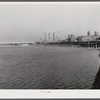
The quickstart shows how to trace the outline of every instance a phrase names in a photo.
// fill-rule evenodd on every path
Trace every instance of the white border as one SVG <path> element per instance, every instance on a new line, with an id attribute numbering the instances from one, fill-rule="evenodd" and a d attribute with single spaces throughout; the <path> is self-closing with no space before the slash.
<path id="1" fill-rule="evenodd" d="M 73 99 L 78 98 L 100 98 L 100 91 L 98 90 L 61 90 L 57 89 L 59 90 L 0 90 L 0 99 L 9 99 L 13 98 L 14 100 L 14 98 L 21 99 L 30 99 L 33 98 L 31 99 L 35 98 L 39 99 L 44 98 L 75 98 Z M 51 91 L 51 93 L 47 93 L 47 91 Z M 44 93 L 41 93 L 41 91 L 44 91 Z"/>
<path id="2" fill-rule="evenodd" d="M 77 2 L 71 2 L 67 1 L 69 2 L 0 2 L 0 4 L 100 4 L 100 2 L 83 2 L 85 1 Z"/>
<path id="3" fill-rule="evenodd" d="M 100 90 L 85 90 L 87 89 L 83 90 L 85 89 L 75 90 L 76 89 L 72 90 L 63 90 L 59 89 L 55 90 L 47 90 L 47 89 L 45 90 L 41 89 L 43 90 L 32 89 L 34 90 L 30 89 L 22 89 L 24 90 L 20 89 L 0 89 L 0 99 L 15 99 L 13 98 L 18 99 L 33 99 L 38 98 L 36 99 L 51 98 L 100 98 Z M 0 2 L 0 4 L 100 4 L 100 2 L 84 2 L 80 1 L 82 2 Z"/>

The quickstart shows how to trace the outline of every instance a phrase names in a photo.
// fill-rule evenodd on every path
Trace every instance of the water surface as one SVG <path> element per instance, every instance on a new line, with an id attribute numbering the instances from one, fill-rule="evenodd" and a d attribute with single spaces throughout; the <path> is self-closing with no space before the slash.
<path id="1" fill-rule="evenodd" d="M 98 51 L 96 50 L 90 50 L 86 48 L 66 47 L 62 47 L 34 46 L 24 46 L 20 47 L 0 47 L 0 89 L 89 89 L 91 86 L 94 80 L 96 74 L 99 68 L 98 55 Z"/>

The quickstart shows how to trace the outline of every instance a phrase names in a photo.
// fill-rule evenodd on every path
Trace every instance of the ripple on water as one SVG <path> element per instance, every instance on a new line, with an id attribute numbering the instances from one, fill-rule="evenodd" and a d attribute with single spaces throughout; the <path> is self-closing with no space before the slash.
<path id="1" fill-rule="evenodd" d="M 10 47 L 0 47 L 0 88 L 3 89 L 3 88 L 10 89 L 10 88 L 15 89 L 89 89 L 91 86 L 94 80 L 94 79 L 99 67 L 98 56 L 98 51 L 96 50 L 89 50 L 85 48 L 59 47 L 52 47 L 34 46 L 30 46 L 26 47 L 14 47 L 16 48 Z"/>

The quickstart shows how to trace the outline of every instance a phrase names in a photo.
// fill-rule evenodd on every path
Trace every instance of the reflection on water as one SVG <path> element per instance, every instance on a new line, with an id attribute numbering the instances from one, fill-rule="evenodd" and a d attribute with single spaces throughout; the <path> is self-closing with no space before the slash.
<path id="1" fill-rule="evenodd" d="M 94 79 L 99 67 L 98 56 L 98 51 L 96 50 L 89 50 L 85 48 L 65 47 L 53 47 L 35 46 L 27 46 L 23 47 L 0 47 L 0 88 L 3 89 L 11 89 L 9 88 L 16 89 L 89 89 L 91 86 L 94 80 Z"/>

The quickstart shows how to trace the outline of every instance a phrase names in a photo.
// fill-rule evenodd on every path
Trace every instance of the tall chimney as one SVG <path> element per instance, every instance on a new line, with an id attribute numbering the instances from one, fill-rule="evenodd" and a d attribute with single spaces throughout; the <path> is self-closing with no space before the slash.
<path id="1" fill-rule="evenodd" d="M 89 30 L 87 33 L 87 36 L 90 36 L 91 35 Z"/>
<path id="2" fill-rule="evenodd" d="M 50 42 L 50 33 L 48 33 L 48 39 Z"/>
<path id="3" fill-rule="evenodd" d="M 55 40 L 55 33 L 53 33 L 53 40 Z"/>
<path id="4" fill-rule="evenodd" d="M 47 41 L 47 36 L 45 32 L 45 41 Z"/>

